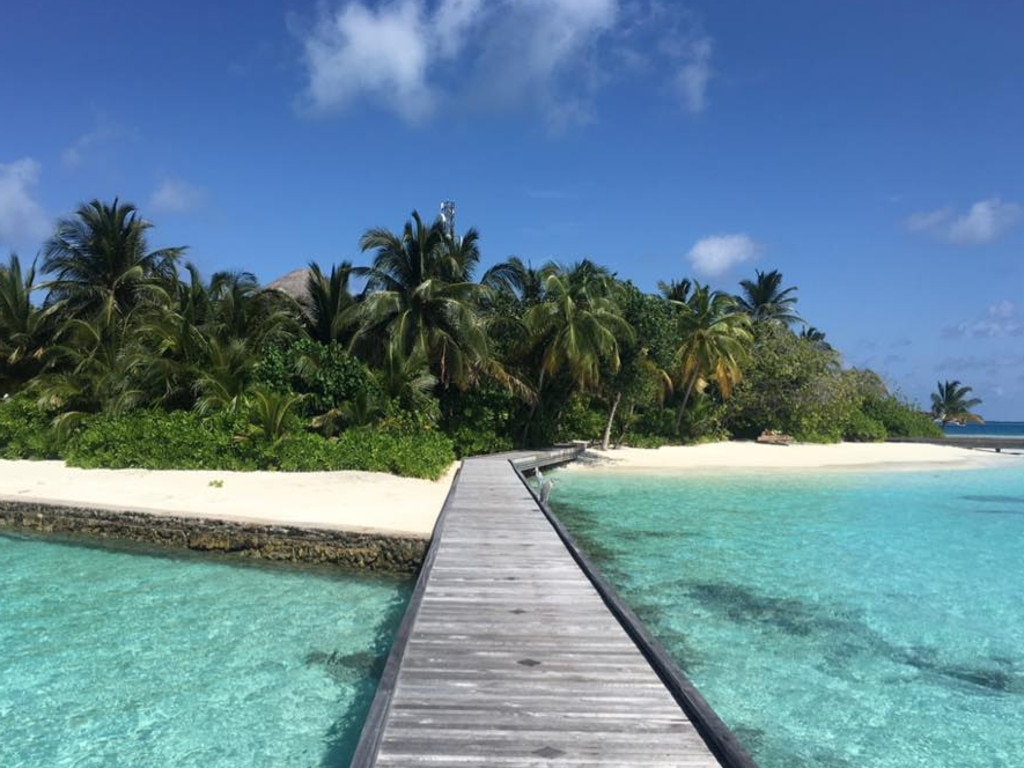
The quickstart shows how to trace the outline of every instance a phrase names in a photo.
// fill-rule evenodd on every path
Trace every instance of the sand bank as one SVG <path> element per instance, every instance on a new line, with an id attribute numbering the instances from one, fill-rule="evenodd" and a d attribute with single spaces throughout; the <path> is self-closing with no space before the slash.
<path id="1" fill-rule="evenodd" d="M 589 450 L 582 461 L 569 466 L 580 469 L 593 468 L 612 471 L 730 470 L 856 468 L 912 469 L 930 467 L 967 468 L 1021 461 L 1021 457 L 949 446 L 902 443 L 866 443 L 768 445 L 741 441 L 687 446 L 669 446 L 656 449 L 621 448 L 607 451 Z"/>
<path id="2" fill-rule="evenodd" d="M 178 471 L 80 469 L 67 467 L 61 461 L 0 461 L 0 501 L 59 505 L 113 511 L 128 511 L 179 517 L 191 517 L 252 524 L 292 526 L 399 537 L 428 539 L 454 477 L 455 467 L 441 480 L 434 482 L 366 472 L 285 473 L 264 472 Z"/>

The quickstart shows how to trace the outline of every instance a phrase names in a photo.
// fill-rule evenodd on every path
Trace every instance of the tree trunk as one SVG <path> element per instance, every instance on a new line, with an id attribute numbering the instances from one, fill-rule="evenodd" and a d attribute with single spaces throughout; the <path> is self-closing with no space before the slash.
<path id="1" fill-rule="evenodd" d="M 618 437 L 616 443 L 617 446 L 621 446 L 625 441 L 626 438 L 633 423 L 633 417 L 635 413 L 635 403 L 631 402 L 627 410 L 626 416 L 624 420 L 623 428 Z"/>
<path id="2" fill-rule="evenodd" d="M 542 392 L 545 376 L 545 372 L 542 367 L 538 381 L 537 398 L 532 404 L 524 427 L 521 442 L 521 448 L 525 449 L 527 446 L 527 441 L 529 433 L 529 429 L 542 396 Z"/>
<path id="3" fill-rule="evenodd" d="M 678 412 L 676 427 L 678 433 L 681 429 L 681 426 L 686 405 L 687 405 L 693 389 L 699 376 L 695 374 L 690 380 L 685 391 L 683 399 Z"/>
<path id="4" fill-rule="evenodd" d="M 609 450 L 610 435 L 616 411 L 620 403 L 623 394 L 620 392 L 615 396 L 604 431 L 602 441 L 602 450 L 605 451 Z"/>

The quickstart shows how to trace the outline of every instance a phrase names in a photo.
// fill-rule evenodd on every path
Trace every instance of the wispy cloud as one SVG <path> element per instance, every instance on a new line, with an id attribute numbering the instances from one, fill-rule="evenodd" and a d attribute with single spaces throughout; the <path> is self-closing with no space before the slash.
<path id="1" fill-rule="evenodd" d="M 906 223 L 911 232 L 934 235 L 957 245 L 977 245 L 990 243 L 996 240 L 1024 219 L 1024 208 L 1014 202 L 1004 202 L 996 196 L 973 204 L 965 213 L 958 215 L 953 208 L 948 207 L 928 212 L 921 212 L 911 215 Z"/>
<path id="2" fill-rule="evenodd" d="M 721 275 L 734 266 L 754 259 L 761 250 L 761 246 L 746 234 L 727 234 L 707 237 L 700 240 L 689 250 L 688 257 L 697 272 L 710 277 Z"/>
<path id="3" fill-rule="evenodd" d="M 712 42 L 681 9 L 653 0 L 395 0 L 374 6 L 360 0 L 350 0 L 332 10 L 324 8 L 310 28 L 300 32 L 308 81 L 304 97 L 306 106 L 316 112 L 343 111 L 364 100 L 375 104 L 414 124 L 428 119 L 454 98 L 493 110 L 532 109 L 540 112 L 553 129 L 593 119 L 597 92 L 620 77 L 660 70 L 643 66 L 652 56 L 664 61 L 684 106 L 691 111 L 704 110 L 711 69 Z M 630 67 L 616 66 L 626 60 L 634 62 Z"/>
<path id="4" fill-rule="evenodd" d="M 52 222 L 34 196 L 34 189 L 38 183 L 41 167 L 36 160 L 25 157 L 8 164 L 0 164 L 0 243 L 12 248 L 32 244 L 45 238 L 50 234 Z"/>
<path id="5" fill-rule="evenodd" d="M 166 178 L 162 180 L 149 199 L 149 206 L 154 212 L 167 213 L 186 213 L 198 207 L 205 201 L 206 195 L 205 191 L 201 188 L 179 179 Z"/>
<path id="6" fill-rule="evenodd" d="M 107 115 L 97 111 L 94 115 L 94 125 L 90 130 L 76 138 L 61 154 L 61 164 L 69 170 L 77 170 L 84 164 L 89 161 L 90 157 L 102 149 L 123 139 L 128 135 L 128 131 L 120 124 L 112 120 Z"/>
<path id="7" fill-rule="evenodd" d="M 983 317 L 974 320 L 960 322 L 943 328 L 941 334 L 943 338 L 951 339 L 956 338 L 979 338 L 1018 337 L 1024 335 L 1024 326 L 1019 315 L 1017 305 L 1009 300 L 1003 300 L 989 307 Z"/>

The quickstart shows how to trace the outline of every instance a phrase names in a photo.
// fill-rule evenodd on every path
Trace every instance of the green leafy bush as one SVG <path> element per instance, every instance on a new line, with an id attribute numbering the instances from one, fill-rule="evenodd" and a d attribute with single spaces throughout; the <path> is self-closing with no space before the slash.
<path id="1" fill-rule="evenodd" d="M 858 410 L 851 413 L 844 427 L 842 436 L 844 440 L 854 442 L 883 442 L 888 436 L 885 426 L 878 420 Z"/>
<path id="2" fill-rule="evenodd" d="M 0 458 L 9 459 L 52 459 L 58 457 L 58 445 L 55 431 L 52 426 L 52 421 L 56 413 L 39 408 L 34 399 L 24 393 L 0 401 Z"/>
<path id="3" fill-rule="evenodd" d="M 94 417 L 70 440 L 62 455 L 69 465 L 87 468 L 116 468 L 175 469 L 315 471 L 356 470 L 387 472 L 404 476 L 435 479 L 442 475 L 455 459 L 451 440 L 436 431 L 402 432 L 366 427 L 346 431 L 335 441 L 316 434 L 297 432 L 275 437 L 253 427 L 244 414 L 235 417 L 222 413 L 206 419 L 194 412 L 143 410 L 117 416 L 105 414 Z"/>
<path id="4" fill-rule="evenodd" d="M 70 439 L 62 452 L 63 457 L 69 465 L 87 468 L 118 468 L 248 470 L 259 469 L 263 463 L 261 447 L 257 441 L 236 439 L 236 435 L 245 434 L 247 423 L 222 413 L 205 419 L 195 412 L 181 411 L 140 410 L 121 415 L 101 414 L 93 417 Z"/>
<path id="5" fill-rule="evenodd" d="M 522 406 L 521 402 L 504 387 L 493 384 L 485 384 L 478 389 L 459 392 L 451 390 L 442 398 L 441 407 L 443 414 L 442 429 L 453 441 L 458 457 L 495 453 L 512 450 L 515 446 L 511 436 L 513 419 Z"/>
<path id="6" fill-rule="evenodd" d="M 943 431 L 934 423 L 928 414 L 921 412 L 912 405 L 892 395 L 882 397 L 866 397 L 861 408 L 865 414 L 881 423 L 886 430 L 889 437 L 924 438 L 942 438 Z"/>

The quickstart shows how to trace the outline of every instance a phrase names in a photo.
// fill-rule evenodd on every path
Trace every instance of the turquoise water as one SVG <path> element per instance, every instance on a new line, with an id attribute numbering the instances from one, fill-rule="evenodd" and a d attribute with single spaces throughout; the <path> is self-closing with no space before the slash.
<path id="1" fill-rule="evenodd" d="M 1024 462 L 1009 457 L 1006 469 L 914 472 L 802 472 L 678 477 L 568 470 L 558 473 L 552 504 L 579 542 L 666 647 L 763 768 L 810 766 L 874 768 L 1020 768 L 1024 757 Z"/>
<path id="2" fill-rule="evenodd" d="M 980 424 L 969 423 L 962 426 L 948 425 L 944 428 L 944 434 L 955 437 L 981 436 L 992 437 L 1019 438 L 1024 437 L 1024 422 L 1008 422 L 990 421 Z"/>
<path id="3" fill-rule="evenodd" d="M 240 767 L 347 766 L 411 585 L 409 580 L 230 565 L 220 561 L 158 557 L 0 535 L 0 763 L 4 768 L 154 766 Z"/>

